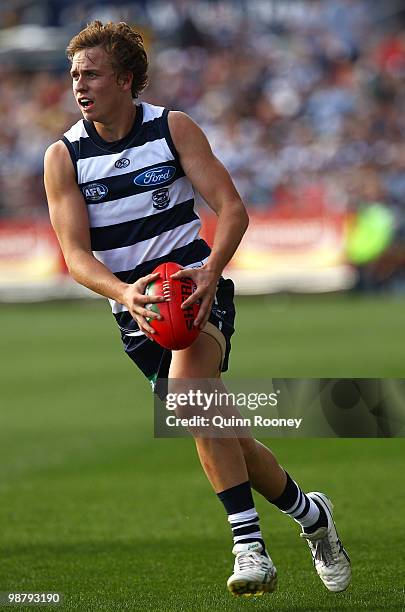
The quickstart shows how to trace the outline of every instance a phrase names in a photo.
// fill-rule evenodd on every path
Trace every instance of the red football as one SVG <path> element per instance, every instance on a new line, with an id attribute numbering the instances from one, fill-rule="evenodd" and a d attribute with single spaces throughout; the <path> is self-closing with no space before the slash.
<path id="1" fill-rule="evenodd" d="M 195 303 L 186 309 L 181 309 L 182 303 L 194 292 L 196 287 L 191 278 L 172 279 L 171 275 L 183 268 L 176 263 L 168 262 L 158 266 L 152 273 L 160 273 L 160 278 L 148 284 L 145 290 L 145 295 L 163 295 L 167 301 L 148 305 L 145 307 L 162 315 L 162 320 L 149 319 L 149 323 L 156 333 L 148 336 L 165 348 L 172 350 L 178 350 L 186 348 L 192 344 L 197 337 L 200 330 L 193 324 L 199 310 L 199 304 Z"/>

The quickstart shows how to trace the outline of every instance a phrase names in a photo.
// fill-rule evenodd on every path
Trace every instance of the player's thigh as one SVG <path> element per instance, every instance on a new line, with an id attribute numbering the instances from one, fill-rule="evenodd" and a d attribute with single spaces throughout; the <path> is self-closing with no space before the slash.
<path id="1" fill-rule="evenodd" d="M 223 353 L 221 347 L 216 339 L 208 333 L 202 332 L 200 334 L 191 346 L 185 349 L 177 351 L 173 351 L 169 373 L 169 378 L 216 378 L 219 376 L 223 357 Z"/>

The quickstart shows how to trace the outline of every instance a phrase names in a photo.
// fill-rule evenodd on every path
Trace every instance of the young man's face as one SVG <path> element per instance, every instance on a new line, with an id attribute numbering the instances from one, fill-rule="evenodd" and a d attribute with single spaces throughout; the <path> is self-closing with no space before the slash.
<path id="1" fill-rule="evenodd" d="M 77 103 L 85 119 L 97 122 L 107 121 L 119 112 L 119 105 L 125 90 L 117 81 L 117 77 L 113 70 L 109 56 L 100 46 L 79 51 L 73 57 L 71 72 L 73 83 L 73 93 Z"/>

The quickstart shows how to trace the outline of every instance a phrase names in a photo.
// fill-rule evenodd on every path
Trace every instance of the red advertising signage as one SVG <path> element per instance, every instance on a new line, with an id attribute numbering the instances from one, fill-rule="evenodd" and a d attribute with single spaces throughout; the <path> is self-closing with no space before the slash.
<path id="1" fill-rule="evenodd" d="M 351 286 L 353 282 L 353 271 L 346 261 L 346 234 L 347 212 L 326 205 L 322 197 L 302 203 L 278 203 L 265 212 L 249 212 L 250 224 L 238 250 L 228 266 L 230 274 L 237 282 L 242 293 L 251 293 L 283 290 L 300 291 L 324 291 L 344 289 Z M 203 237 L 212 245 L 216 222 L 216 216 L 203 213 Z"/>
<path id="2" fill-rule="evenodd" d="M 31 283 L 59 276 L 64 269 L 63 259 L 54 233 L 49 223 L 45 221 L 4 220 L 0 222 L 0 284 L 18 284 Z"/>

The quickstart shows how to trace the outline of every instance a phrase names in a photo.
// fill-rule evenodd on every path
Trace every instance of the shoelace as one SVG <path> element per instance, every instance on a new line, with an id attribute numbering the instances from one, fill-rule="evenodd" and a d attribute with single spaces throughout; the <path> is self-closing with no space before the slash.
<path id="1" fill-rule="evenodd" d="M 237 560 L 240 570 L 247 569 L 251 567 L 261 567 L 261 560 L 256 553 L 243 553 L 237 556 Z"/>
<path id="2" fill-rule="evenodd" d="M 323 562 L 326 566 L 333 565 L 338 552 L 339 541 L 336 542 L 336 544 L 330 542 L 328 535 L 323 538 L 318 540 L 313 543 L 315 547 L 314 561 L 318 560 Z"/>

